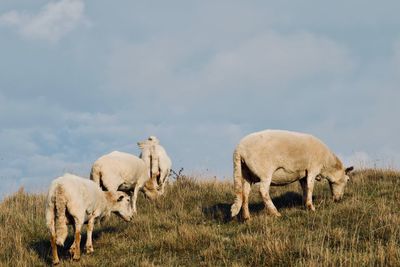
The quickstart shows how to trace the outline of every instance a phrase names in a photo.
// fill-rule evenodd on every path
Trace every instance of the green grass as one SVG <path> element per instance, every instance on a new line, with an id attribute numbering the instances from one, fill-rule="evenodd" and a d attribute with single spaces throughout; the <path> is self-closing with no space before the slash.
<path id="1" fill-rule="evenodd" d="M 263 210 L 263 205 L 258 193 L 258 188 L 254 184 L 250 199 L 251 221 L 244 223 L 237 219 L 229 220 L 230 206 L 234 198 L 232 183 L 213 181 L 202 182 L 190 177 L 181 176 L 167 188 L 165 196 L 154 202 L 150 202 L 141 195 L 138 200 L 138 216 L 130 223 L 124 222 L 115 216 L 95 226 L 95 230 L 93 243 L 95 251 L 93 255 L 83 254 L 79 263 L 70 261 L 66 248 L 61 250 L 61 266 L 400 266 L 400 173 L 388 170 L 362 170 L 354 173 L 347 187 L 343 201 L 335 204 L 331 199 L 327 181 L 317 183 L 314 193 L 315 212 L 306 211 L 303 207 L 300 192 L 300 187 L 297 183 L 284 187 L 272 187 L 271 192 L 275 205 L 282 214 L 281 218 L 270 217 Z M 0 205 L 0 266 L 45 266 L 51 263 L 49 236 L 44 222 L 44 195 L 29 194 L 21 191 L 5 199 Z M 71 234 L 66 243 L 67 247 L 72 242 Z M 82 246 L 87 238 L 83 235 Z"/>

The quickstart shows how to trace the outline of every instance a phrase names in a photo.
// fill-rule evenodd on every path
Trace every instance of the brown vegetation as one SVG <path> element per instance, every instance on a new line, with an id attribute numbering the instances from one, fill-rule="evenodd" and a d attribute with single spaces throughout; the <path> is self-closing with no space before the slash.
<path id="1" fill-rule="evenodd" d="M 347 187 L 343 201 L 335 204 L 331 199 L 327 181 L 317 183 L 314 193 L 316 212 L 306 211 L 302 204 L 299 184 L 282 187 L 271 187 L 271 193 L 275 205 L 282 214 L 281 218 L 270 217 L 263 210 L 263 204 L 255 189 L 250 198 L 250 209 L 254 215 L 250 221 L 245 223 L 229 218 L 230 207 L 234 198 L 232 183 L 213 181 L 202 182 L 195 179 L 179 175 L 174 183 L 167 187 L 165 196 L 154 202 L 147 201 L 141 194 L 138 200 L 138 215 L 130 224 L 114 217 L 102 223 L 94 233 L 95 254 L 91 255 L 82 255 L 81 261 L 77 263 L 69 260 L 67 249 L 61 249 L 61 266 L 223 266 L 400 266 L 400 173 L 393 171 L 366 170 L 355 172 Z M 27 194 L 22 190 L 0 202 L 0 266 L 45 266 L 51 263 L 49 235 L 44 222 L 44 195 Z M 72 235 L 66 240 L 66 247 L 72 242 Z M 82 247 L 87 238 L 83 234 Z"/>

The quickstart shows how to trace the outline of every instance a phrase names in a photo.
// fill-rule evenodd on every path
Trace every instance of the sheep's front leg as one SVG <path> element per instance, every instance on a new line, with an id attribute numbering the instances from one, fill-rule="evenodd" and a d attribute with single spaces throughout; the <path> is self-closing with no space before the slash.
<path id="1" fill-rule="evenodd" d="M 131 197 L 131 202 L 133 213 L 136 214 L 137 212 L 136 202 L 137 200 L 139 189 L 138 183 L 137 185 L 136 183 L 133 194 Z"/>
<path id="2" fill-rule="evenodd" d="M 307 209 L 312 210 L 310 211 L 315 211 L 315 208 L 312 201 L 312 195 L 315 181 L 315 177 L 318 176 L 314 173 L 309 173 L 307 176 L 306 181 L 307 179 L 306 190 L 306 205 Z"/>
<path id="3" fill-rule="evenodd" d="M 303 200 L 303 204 L 306 205 L 307 197 L 307 177 L 300 179 L 299 182 L 301 186 L 302 190 Z"/>
<path id="4" fill-rule="evenodd" d="M 160 179 L 159 179 L 160 181 L 158 186 L 158 190 L 160 194 L 163 194 L 164 192 L 166 181 L 168 177 L 169 173 L 169 170 L 162 170 L 160 173 Z"/>
<path id="5" fill-rule="evenodd" d="M 94 252 L 94 251 L 92 243 L 92 234 L 94 226 L 95 217 L 94 216 L 88 221 L 87 228 L 87 238 L 85 247 L 87 255 L 88 254 L 90 254 Z"/>

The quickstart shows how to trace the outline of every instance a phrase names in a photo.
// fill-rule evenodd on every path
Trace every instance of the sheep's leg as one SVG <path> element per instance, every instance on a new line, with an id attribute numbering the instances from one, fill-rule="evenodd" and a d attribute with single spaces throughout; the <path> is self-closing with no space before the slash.
<path id="1" fill-rule="evenodd" d="M 169 174 L 169 170 L 161 170 L 160 175 L 160 183 L 159 187 L 160 189 L 160 193 L 163 194 L 164 192 L 165 185 L 167 178 Z"/>
<path id="2" fill-rule="evenodd" d="M 85 247 L 86 249 L 86 253 L 89 254 L 93 253 L 94 251 L 92 243 L 92 234 L 94 226 L 95 217 L 94 216 L 90 219 L 89 220 L 87 226 L 87 238 Z"/>
<path id="3" fill-rule="evenodd" d="M 55 265 L 59 264 L 59 259 L 58 254 L 56 241 L 56 237 L 55 232 L 52 231 L 51 236 L 51 240 L 52 256 L 52 261 L 53 265 Z"/>
<path id="4" fill-rule="evenodd" d="M 307 179 L 306 177 L 301 179 L 300 178 L 299 182 L 301 186 L 303 195 L 303 202 L 305 206 L 307 199 Z"/>
<path id="5" fill-rule="evenodd" d="M 71 256 L 72 258 L 75 252 L 76 243 L 76 239 L 74 237 L 74 240 L 72 244 L 69 249 L 69 252 Z M 75 222 L 73 222 L 72 225 L 73 229 L 73 233 L 77 232 L 76 231 L 75 228 L 76 230 Z"/>
<path id="6" fill-rule="evenodd" d="M 158 181 L 159 185 L 162 185 L 164 182 L 166 175 L 166 174 L 165 170 L 159 170 Z"/>
<path id="7" fill-rule="evenodd" d="M 266 177 L 265 179 L 261 179 L 260 186 L 260 193 L 263 199 L 265 206 L 269 212 L 270 213 L 275 216 L 280 217 L 281 215 L 277 210 L 274 204 L 273 203 L 271 198 L 269 194 L 270 185 L 272 180 L 272 172 L 270 172 Z"/>
<path id="8" fill-rule="evenodd" d="M 55 216 L 54 211 L 50 211 L 46 212 L 46 220 L 48 221 L 48 225 L 50 232 L 50 240 L 52 252 L 52 261 L 53 265 L 57 265 L 59 263 L 59 259 L 58 255 L 56 239 L 57 239 L 56 235 L 55 226 Z M 54 203 L 52 203 L 52 207 L 54 210 Z"/>
<path id="9" fill-rule="evenodd" d="M 164 194 L 165 187 L 165 183 L 163 183 L 159 186 L 159 190 L 158 190 L 160 195 Z"/>
<path id="10" fill-rule="evenodd" d="M 137 199 L 139 190 L 139 185 L 137 184 L 136 183 L 133 194 L 131 197 L 131 203 L 134 215 L 135 213 L 136 215 L 137 211 L 136 203 Z"/>
<path id="11" fill-rule="evenodd" d="M 249 194 L 251 190 L 251 184 L 245 179 L 243 179 L 243 183 L 242 204 L 242 212 L 243 218 L 244 220 L 248 220 L 250 217 L 248 201 L 249 197 Z"/>
<path id="12" fill-rule="evenodd" d="M 75 217 L 75 235 L 73 252 L 72 259 L 76 261 L 80 260 L 80 249 L 81 233 L 82 223 L 78 220 Z"/>
<path id="13" fill-rule="evenodd" d="M 307 175 L 306 182 L 306 191 L 307 189 L 306 196 L 306 205 L 307 209 L 314 211 L 315 211 L 315 208 L 312 202 L 312 196 L 315 180 L 316 174 L 312 173 L 310 173 Z"/>

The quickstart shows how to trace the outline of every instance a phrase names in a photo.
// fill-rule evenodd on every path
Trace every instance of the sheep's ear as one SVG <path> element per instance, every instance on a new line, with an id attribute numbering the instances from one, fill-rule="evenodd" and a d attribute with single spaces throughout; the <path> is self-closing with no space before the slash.
<path id="1" fill-rule="evenodd" d="M 352 165 L 351 167 L 349 167 L 345 169 L 345 173 L 346 175 L 355 169 L 354 168 Z"/>
<path id="2" fill-rule="evenodd" d="M 138 142 L 137 144 L 139 148 L 143 149 L 144 145 L 143 146 L 143 142 Z"/>
<path id="3" fill-rule="evenodd" d="M 122 195 L 118 197 L 120 198 L 117 199 L 117 202 L 119 202 L 123 200 L 124 196 Z"/>
<path id="4" fill-rule="evenodd" d="M 148 141 L 150 141 L 154 143 L 159 144 L 159 141 L 157 137 L 153 136 L 149 136 L 148 139 Z"/>

